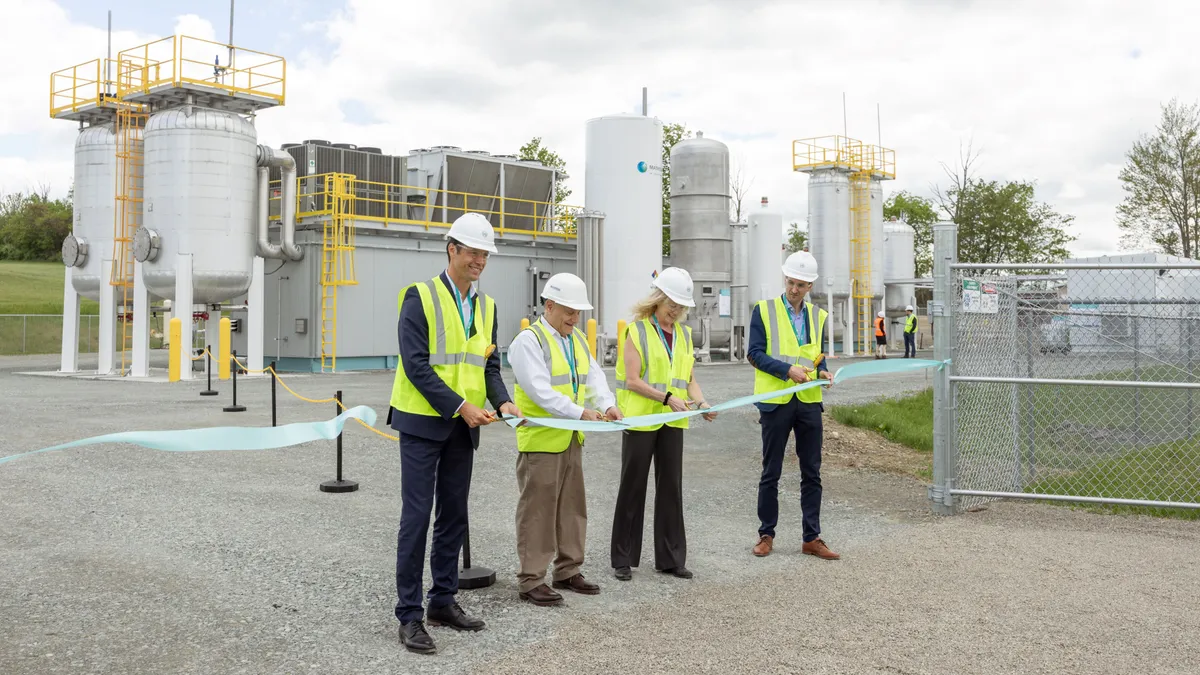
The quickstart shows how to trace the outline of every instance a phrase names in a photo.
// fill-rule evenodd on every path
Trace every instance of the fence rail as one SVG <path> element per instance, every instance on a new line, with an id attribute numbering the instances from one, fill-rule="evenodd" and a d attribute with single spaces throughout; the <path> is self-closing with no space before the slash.
<path id="1" fill-rule="evenodd" d="M 938 357 L 951 362 L 936 383 L 934 482 L 929 492 L 936 512 L 953 513 L 996 498 L 1040 499 L 1164 509 L 1200 509 L 1200 422 L 1195 390 L 1200 388 L 1200 261 L 1085 262 L 1041 265 L 958 264 L 954 259 L 956 240 L 953 225 L 942 223 L 935 232 L 935 324 L 942 323 L 948 339 L 934 342 Z"/>

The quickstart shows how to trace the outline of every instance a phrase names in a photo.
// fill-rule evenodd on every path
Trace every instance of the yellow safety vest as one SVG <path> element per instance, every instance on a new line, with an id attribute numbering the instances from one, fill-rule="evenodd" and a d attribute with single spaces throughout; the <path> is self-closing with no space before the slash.
<path id="1" fill-rule="evenodd" d="M 482 408 L 486 403 L 486 386 L 485 369 L 487 348 L 491 346 L 495 313 L 494 299 L 479 293 L 475 299 L 474 324 L 476 331 L 473 337 L 467 338 L 459 305 L 439 276 L 432 280 L 407 286 L 399 293 L 398 306 L 402 307 L 408 288 L 415 287 L 419 294 L 428 326 L 429 362 L 435 372 L 449 388 L 475 406 Z M 398 361 L 390 403 L 392 407 L 404 413 L 436 417 L 441 417 L 408 378 L 402 358 Z"/>
<path id="2" fill-rule="evenodd" d="M 570 362 L 560 343 L 560 335 L 550 332 L 540 321 L 524 329 L 532 331 L 540 344 L 545 362 L 549 370 L 551 385 L 554 390 L 565 395 L 578 405 L 586 407 L 587 393 L 587 380 L 590 364 L 590 355 L 584 335 L 577 328 L 573 331 L 571 338 L 576 366 L 577 391 L 573 388 Z M 584 439 L 584 433 L 523 424 L 516 429 L 518 452 L 562 453 L 569 447 L 573 433 L 579 433 L 580 444 Z M 515 404 L 524 417 L 553 417 L 535 402 L 517 382 L 514 392 Z"/>
<path id="3" fill-rule="evenodd" d="M 770 357 L 789 364 L 813 368 L 814 362 L 821 353 L 821 338 L 827 315 L 824 309 L 815 309 L 811 303 L 805 302 L 809 327 L 816 326 L 816 330 L 810 330 L 806 344 L 800 345 L 795 331 L 790 320 L 790 316 L 782 298 L 759 301 L 756 307 L 766 331 L 767 346 L 766 351 Z M 755 369 L 755 395 L 787 389 L 797 385 L 789 379 L 781 380 L 768 373 Z M 814 387 L 794 394 L 803 403 L 818 403 L 822 402 L 822 387 Z M 791 395 L 782 395 L 762 402 L 770 404 L 784 404 L 790 400 Z M 809 379 L 815 379 L 815 370 Z"/>
<path id="4" fill-rule="evenodd" d="M 687 387 L 691 380 L 694 361 L 692 337 L 690 328 L 677 322 L 674 327 L 674 348 L 669 356 L 664 343 L 658 336 L 657 329 L 650 319 L 645 319 L 626 326 L 626 334 L 620 338 L 623 346 L 626 337 L 631 337 L 641 360 L 640 377 L 654 389 L 664 394 L 668 392 L 681 400 L 687 401 Z M 617 400 L 623 416 L 630 417 L 671 412 L 670 408 L 659 401 L 647 398 L 626 388 L 626 373 L 623 357 L 616 363 Z M 689 420 L 685 418 L 667 424 L 673 428 L 689 429 Z M 662 424 L 633 428 L 636 431 L 650 431 L 660 428 Z"/>
<path id="5" fill-rule="evenodd" d="M 915 313 L 910 315 L 906 319 L 906 333 L 916 333 L 917 329 L 917 318 Z"/>

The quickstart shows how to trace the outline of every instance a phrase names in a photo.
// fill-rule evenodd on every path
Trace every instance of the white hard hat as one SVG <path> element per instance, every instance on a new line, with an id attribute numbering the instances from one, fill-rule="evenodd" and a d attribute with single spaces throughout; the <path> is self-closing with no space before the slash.
<path id="1" fill-rule="evenodd" d="M 905 309 L 905 311 L 914 311 L 914 307 L 911 305 L 907 305 Z"/>
<path id="2" fill-rule="evenodd" d="M 879 311 L 877 315 L 880 318 L 885 318 L 885 316 L 886 316 L 884 311 Z"/>
<path id="3" fill-rule="evenodd" d="M 573 274 L 567 273 L 558 273 L 548 279 L 543 289 L 541 297 L 555 302 L 576 310 L 592 310 L 593 306 L 589 303 L 585 284 L 582 279 Z"/>
<path id="4" fill-rule="evenodd" d="M 799 251 L 789 255 L 782 267 L 783 274 L 787 277 L 807 282 L 814 282 L 818 277 L 818 266 L 816 261 L 812 254 L 806 251 Z"/>
<path id="5" fill-rule="evenodd" d="M 446 235 L 446 239 L 453 239 L 465 246 L 493 253 L 497 252 L 494 229 L 489 221 L 482 215 L 478 213 L 467 213 L 455 219 Z"/>
<path id="6" fill-rule="evenodd" d="M 670 267 L 659 273 L 653 282 L 653 286 L 659 289 L 673 301 L 687 307 L 695 307 L 693 296 L 693 282 L 688 272 L 682 268 Z"/>

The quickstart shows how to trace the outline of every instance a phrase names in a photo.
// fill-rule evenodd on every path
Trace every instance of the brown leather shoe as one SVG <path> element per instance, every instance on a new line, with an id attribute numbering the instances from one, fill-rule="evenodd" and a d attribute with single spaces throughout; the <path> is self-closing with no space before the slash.
<path id="1" fill-rule="evenodd" d="M 753 555 L 760 557 L 764 557 L 770 554 L 773 548 L 773 537 L 769 535 L 761 535 L 759 541 L 753 548 Z"/>
<path id="2" fill-rule="evenodd" d="M 822 539 L 818 538 L 812 541 L 804 543 L 802 547 L 802 553 L 815 556 L 825 560 L 836 560 L 840 559 L 840 555 L 835 553 L 828 548 Z"/>
<path id="3" fill-rule="evenodd" d="M 600 593 L 600 587 L 595 583 L 587 582 L 582 574 L 577 574 L 567 579 L 553 582 L 553 587 L 559 589 L 564 589 L 587 595 L 595 595 Z"/>
<path id="4" fill-rule="evenodd" d="M 553 590 L 543 583 L 527 592 L 523 592 L 519 594 L 520 598 L 539 606 L 555 606 L 563 604 L 563 599 L 561 595 Z"/>

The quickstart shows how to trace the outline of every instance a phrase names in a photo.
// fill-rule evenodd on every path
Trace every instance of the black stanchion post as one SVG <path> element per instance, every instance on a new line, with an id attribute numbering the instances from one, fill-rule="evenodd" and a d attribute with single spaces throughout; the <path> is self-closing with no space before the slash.
<path id="1" fill-rule="evenodd" d="M 270 370 L 271 378 L 271 405 L 272 427 L 277 427 L 277 400 L 276 393 L 277 389 L 276 374 L 276 362 L 272 361 Z"/>
<path id="2" fill-rule="evenodd" d="M 237 385 L 238 367 L 236 361 L 236 351 L 232 351 L 231 358 L 235 359 L 232 365 L 232 404 L 223 408 L 223 412 L 241 412 L 246 411 L 246 407 L 237 404 Z"/>
<path id="3" fill-rule="evenodd" d="M 216 396 L 219 392 L 213 389 L 211 385 L 212 366 L 213 366 L 211 355 L 211 345 L 206 345 L 205 357 L 206 361 L 207 388 L 200 392 L 200 396 Z"/>
<path id="4" fill-rule="evenodd" d="M 463 566 L 459 573 L 459 589 L 476 589 L 489 587 L 496 582 L 496 572 L 486 567 L 472 567 L 471 562 L 469 528 L 469 523 L 464 535 L 463 550 Z"/>
<path id="5" fill-rule="evenodd" d="M 337 436 L 336 443 L 336 479 L 331 481 L 325 481 L 320 486 L 320 490 L 324 492 L 340 493 L 356 491 L 359 487 L 357 482 L 344 480 L 342 475 L 343 459 L 343 437 L 344 431 Z M 335 395 L 336 414 L 341 415 L 342 390 L 338 390 Z"/>

